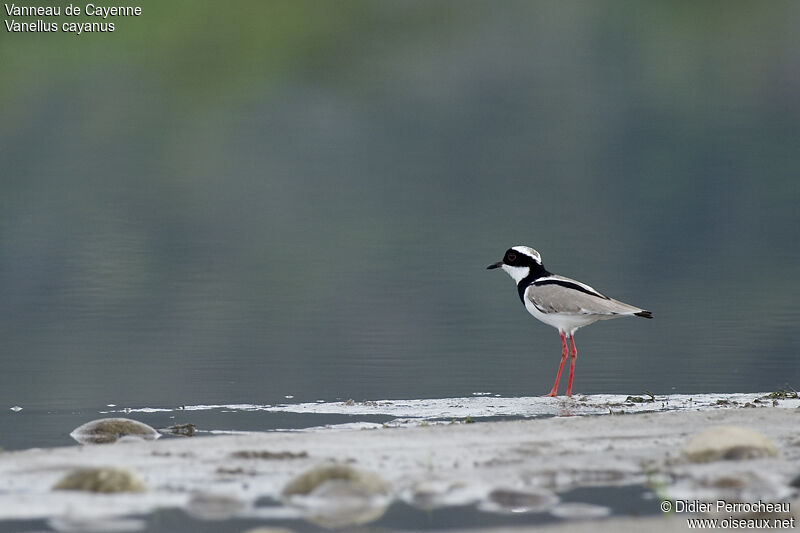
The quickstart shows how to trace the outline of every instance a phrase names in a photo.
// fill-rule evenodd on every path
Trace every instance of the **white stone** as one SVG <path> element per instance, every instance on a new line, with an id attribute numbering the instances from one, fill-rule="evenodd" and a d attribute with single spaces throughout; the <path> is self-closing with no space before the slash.
<path id="1" fill-rule="evenodd" d="M 683 453 L 692 462 L 708 462 L 720 460 L 726 460 L 749 459 L 761 457 L 776 457 L 779 453 L 774 444 L 761 433 L 748 428 L 733 426 L 717 426 L 695 435 L 683 449 Z"/>

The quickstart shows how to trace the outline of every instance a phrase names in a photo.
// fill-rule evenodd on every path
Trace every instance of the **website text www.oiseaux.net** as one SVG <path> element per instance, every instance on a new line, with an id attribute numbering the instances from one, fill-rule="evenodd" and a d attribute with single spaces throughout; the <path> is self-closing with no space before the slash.
<path id="1" fill-rule="evenodd" d="M 689 529 L 775 529 L 795 529 L 795 517 L 790 515 L 790 502 L 780 502 L 776 503 L 759 501 L 755 502 L 730 502 L 723 500 L 712 502 L 696 500 L 662 500 L 661 505 L 662 512 L 687 513 L 718 513 L 720 517 L 686 517 L 687 525 Z M 732 516 L 741 512 L 742 516 Z"/>

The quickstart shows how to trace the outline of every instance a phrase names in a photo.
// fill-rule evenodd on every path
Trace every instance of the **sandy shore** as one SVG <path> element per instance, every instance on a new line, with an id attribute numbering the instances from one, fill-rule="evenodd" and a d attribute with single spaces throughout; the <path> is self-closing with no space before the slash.
<path id="1" fill-rule="evenodd" d="M 759 408 L 724 408 L 617 415 L 559 417 L 542 419 L 334 431 L 258 433 L 28 450 L 0 454 L 0 520 L 68 517 L 85 519 L 148 513 L 161 506 L 195 510 L 216 505 L 221 515 L 268 518 L 301 516 L 308 511 L 297 507 L 254 507 L 253 502 L 262 497 L 280 500 L 285 484 L 303 472 L 320 464 L 337 463 L 376 473 L 390 486 L 389 502 L 396 497 L 412 504 L 433 507 L 488 502 L 502 493 L 541 496 L 578 487 L 649 485 L 665 498 L 783 502 L 796 498 L 795 478 L 800 474 L 800 409 L 768 406 Z M 760 432 L 776 446 L 779 455 L 693 463 L 681 452 L 693 435 L 714 426 L 740 426 Z M 84 467 L 116 467 L 134 471 L 148 488 L 143 492 L 106 495 L 79 491 L 56 491 L 51 488 L 68 473 Z M 640 519 L 613 518 L 616 530 L 686 531 L 685 515 Z M 546 526 L 545 530 L 588 531 L 586 523 L 571 521 L 560 526 Z"/>

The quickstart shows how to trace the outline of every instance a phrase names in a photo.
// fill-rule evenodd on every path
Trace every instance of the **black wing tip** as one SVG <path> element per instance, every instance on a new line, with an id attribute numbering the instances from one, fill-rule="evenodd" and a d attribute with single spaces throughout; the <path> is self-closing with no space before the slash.
<path id="1" fill-rule="evenodd" d="M 635 314 L 635 316 L 637 316 L 649 319 L 653 319 L 653 313 L 649 311 L 644 310 L 633 314 Z"/>

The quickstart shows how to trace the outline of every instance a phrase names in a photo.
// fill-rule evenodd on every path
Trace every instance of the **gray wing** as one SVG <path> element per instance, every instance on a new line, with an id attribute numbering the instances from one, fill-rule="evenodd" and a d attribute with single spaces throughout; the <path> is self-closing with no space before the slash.
<path id="1" fill-rule="evenodd" d="M 605 315 L 609 318 L 615 315 L 628 315 L 644 311 L 639 308 L 607 297 L 585 284 L 560 276 L 551 276 L 537 281 L 526 290 L 525 296 L 541 313 L 558 313 L 582 315 Z"/>

